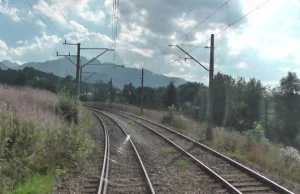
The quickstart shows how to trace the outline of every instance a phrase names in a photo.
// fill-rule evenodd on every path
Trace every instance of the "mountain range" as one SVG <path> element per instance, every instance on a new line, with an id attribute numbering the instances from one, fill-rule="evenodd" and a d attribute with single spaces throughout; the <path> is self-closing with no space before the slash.
<path id="1" fill-rule="evenodd" d="M 120 67 L 119 65 L 107 62 L 102 63 L 96 59 L 91 64 L 84 67 L 82 74 L 82 81 L 92 83 L 100 81 L 101 82 L 108 83 L 112 78 L 114 87 L 122 88 L 127 83 L 131 83 L 136 86 L 139 86 L 141 82 L 141 69 L 134 68 L 130 67 Z M 62 58 L 55 60 L 51 60 L 43 62 L 31 62 L 20 65 L 17 63 L 11 62 L 7 60 L 0 62 L 0 68 L 5 69 L 9 68 L 17 70 L 18 69 L 23 69 L 26 67 L 32 67 L 35 69 L 62 77 L 69 75 L 75 78 L 76 70 L 75 65 L 66 58 Z M 157 74 L 145 69 L 144 70 L 144 86 L 155 87 L 160 87 L 168 85 L 172 80 L 176 86 L 183 84 L 188 81 L 181 78 L 173 77 L 169 77 L 161 74 Z M 85 57 L 81 57 L 81 64 L 85 64 L 89 61 Z M 88 78 L 91 74 L 92 71 L 98 73 L 89 78 Z"/>

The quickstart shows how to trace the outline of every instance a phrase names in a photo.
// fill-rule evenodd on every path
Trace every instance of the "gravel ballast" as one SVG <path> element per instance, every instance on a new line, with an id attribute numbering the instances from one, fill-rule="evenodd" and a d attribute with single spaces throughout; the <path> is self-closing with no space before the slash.
<path id="1" fill-rule="evenodd" d="M 226 190 L 222 188 L 220 184 L 208 176 L 201 168 L 188 158 L 174 148 L 172 148 L 169 144 L 159 137 L 135 123 L 118 116 L 111 114 L 124 128 L 129 133 L 131 138 L 138 150 L 144 163 L 154 187 L 156 193 L 222 193 L 226 193 Z"/>

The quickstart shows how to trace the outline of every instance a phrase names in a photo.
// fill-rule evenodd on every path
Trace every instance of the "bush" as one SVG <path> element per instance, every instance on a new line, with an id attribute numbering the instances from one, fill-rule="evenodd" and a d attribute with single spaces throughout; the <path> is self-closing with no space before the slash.
<path id="1" fill-rule="evenodd" d="M 285 147 L 287 148 L 282 148 L 280 151 L 280 156 L 284 162 L 289 163 L 294 163 L 298 165 L 300 168 L 300 155 L 297 149 L 296 149 L 292 147 Z"/>
<path id="2" fill-rule="evenodd" d="M 173 125 L 174 123 L 176 111 L 176 107 L 173 105 L 171 106 L 169 106 L 167 112 L 167 114 L 163 116 L 161 123 L 162 121 L 162 123 L 166 123 L 170 125 Z"/>
<path id="3" fill-rule="evenodd" d="M 75 97 L 68 92 L 69 91 L 61 90 L 58 95 L 58 101 L 56 105 L 55 104 L 55 109 L 56 113 L 60 114 L 64 120 L 65 118 L 65 120 L 70 123 L 73 122 L 77 123 L 78 118 L 77 113 L 78 115 L 78 111 L 76 107 L 75 106 Z"/>
<path id="4" fill-rule="evenodd" d="M 264 128 L 260 123 L 256 122 L 254 122 L 253 129 L 247 132 L 246 133 L 247 136 L 249 140 L 254 140 L 259 141 L 265 139 L 265 132 Z"/>

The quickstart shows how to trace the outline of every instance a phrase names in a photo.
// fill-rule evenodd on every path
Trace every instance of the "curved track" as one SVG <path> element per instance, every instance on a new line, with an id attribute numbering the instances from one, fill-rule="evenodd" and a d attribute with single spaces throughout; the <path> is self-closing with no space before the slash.
<path id="1" fill-rule="evenodd" d="M 96 116 L 101 122 L 105 131 L 108 141 L 108 150 L 104 154 L 105 159 L 104 160 L 102 170 L 101 177 L 99 185 L 98 194 L 113 193 L 149 193 L 154 194 L 155 192 L 146 170 L 139 154 L 135 146 L 131 140 L 130 137 L 120 124 L 111 117 L 105 113 L 91 108 L 89 109 L 97 112 L 105 117 Z"/>
<path id="2" fill-rule="evenodd" d="M 161 137 L 193 159 L 196 162 L 214 178 L 223 184 L 224 188 L 225 186 L 229 192 L 234 193 L 283 193 L 292 194 L 292 192 L 272 181 L 241 164 L 210 148 L 205 145 L 200 143 L 195 140 L 169 128 L 144 118 L 131 114 L 115 110 L 104 108 L 116 114 L 126 118 L 132 120 Z"/>

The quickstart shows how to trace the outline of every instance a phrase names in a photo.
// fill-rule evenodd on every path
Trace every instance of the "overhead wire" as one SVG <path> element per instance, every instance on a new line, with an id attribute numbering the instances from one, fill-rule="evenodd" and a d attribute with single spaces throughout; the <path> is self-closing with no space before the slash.
<path id="1" fill-rule="evenodd" d="M 221 30 L 215 34 L 215 37 L 219 35 L 229 28 L 236 24 L 237 23 L 251 14 L 270 1 L 272 0 L 267 0 L 263 2 L 253 9 L 252 9 L 241 17 L 236 20 Z M 203 46 L 204 44 L 210 40 L 210 38 L 207 39 L 200 44 L 199 46 L 195 46 L 195 48 L 194 48 L 187 52 L 189 53 L 197 49 L 198 48 Z"/>
<path id="2" fill-rule="evenodd" d="M 100 80 L 107 76 L 115 67 L 116 50 L 117 46 L 116 40 L 117 36 L 117 30 L 119 14 L 118 15 L 119 10 L 118 5 L 119 7 L 119 0 L 113 0 L 112 17 L 112 25 L 111 23 L 112 29 L 112 46 L 114 49 L 112 58 L 112 62 L 113 66 L 101 77 L 98 79 Z M 110 52 L 107 56 L 107 59 L 110 55 Z"/>
<path id="3" fill-rule="evenodd" d="M 180 41 L 188 35 L 188 34 L 196 29 L 207 20 L 216 13 L 224 7 L 229 1 L 230 0 L 228 0 L 224 3 L 214 11 L 206 17 L 199 23 L 190 30 L 181 36 L 178 41 Z M 167 47 L 166 46 L 166 50 L 165 48 L 161 53 L 156 56 L 155 56 L 143 65 L 145 66 L 149 64 L 156 59 L 161 56 L 165 53 L 171 48 Z"/>
<path id="4" fill-rule="evenodd" d="M 36 30 L 23 18 L 17 13 L 15 13 L 18 18 L 32 30 L 41 40 L 42 42 L 44 40 L 42 35 Z M 56 50 L 56 48 L 50 44 L 50 48 L 51 46 L 55 52 Z"/>
<path id="5" fill-rule="evenodd" d="M 38 12 L 37 14 L 38 16 L 42 21 L 50 30 L 54 35 L 57 35 L 63 39 L 64 39 L 64 35 L 63 34 L 56 26 L 46 14 L 43 14 L 49 23 L 50 24 L 51 24 L 58 33 L 55 33 L 54 31 L 41 16 Z M 30 9 L 34 10 L 34 6 L 32 5 L 33 4 L 28 1 L 30 0 L 23 0 L 32 8 Z M 37 7 L 42 10 L 40 6 L 38 5 L 40 4 L 36 4 Z M 66 45 L 64 45 L 64 49 L 67 51 Z"/>

